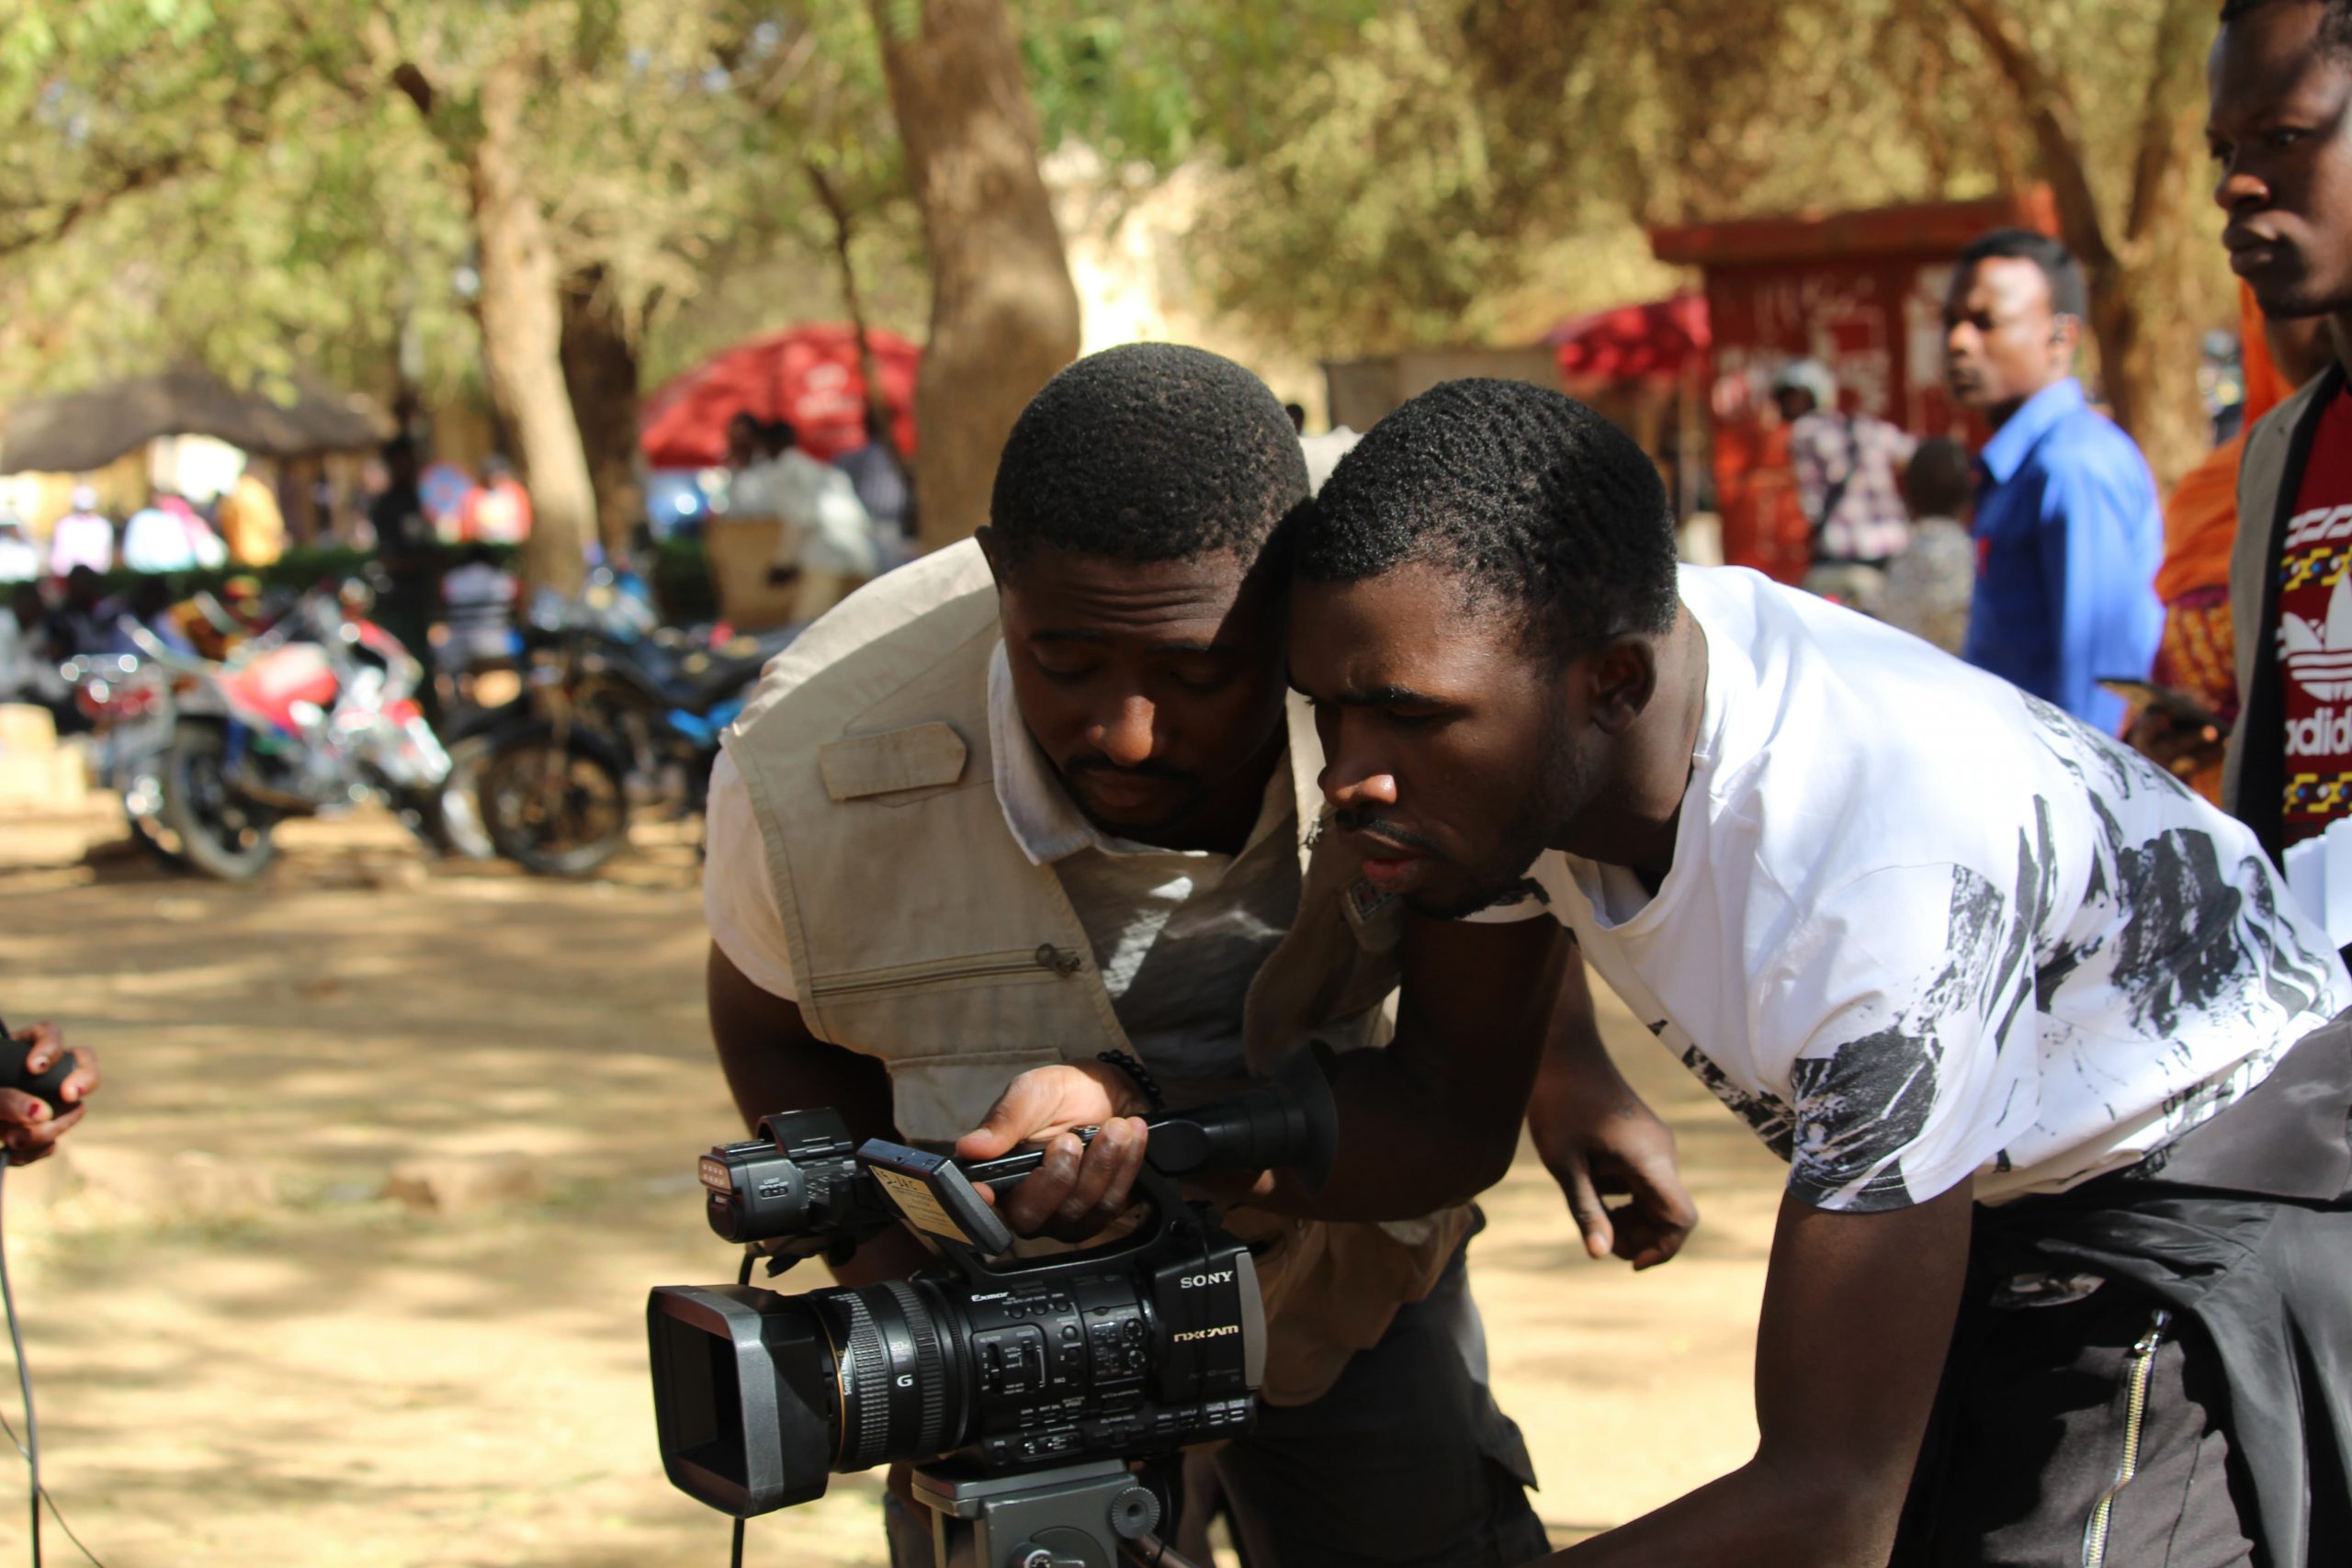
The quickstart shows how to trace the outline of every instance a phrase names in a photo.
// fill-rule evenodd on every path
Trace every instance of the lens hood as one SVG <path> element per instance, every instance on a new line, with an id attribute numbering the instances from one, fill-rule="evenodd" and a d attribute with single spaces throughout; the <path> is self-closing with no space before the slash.
<path id="1" fill-rule="evenodd" d="M 742 1518 L 822 1496 L 834 1461 L 832 1351 L 822 1321 L 808 1300 L 746 1285 L 656 1287 L 648 1299 L 648 1324 L 654 1373 L 658 1443 L 671 1483 L 709 1506 Z"/>

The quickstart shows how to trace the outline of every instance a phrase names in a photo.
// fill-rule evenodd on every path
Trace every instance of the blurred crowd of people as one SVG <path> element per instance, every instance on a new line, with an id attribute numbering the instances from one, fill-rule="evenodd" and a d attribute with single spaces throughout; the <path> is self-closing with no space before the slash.
<path id="1" fill-rule="evenodd" d="M 1772 400 L 1789 432 L 1788 457 L 1814 547 L 1807 589 L 1906 629 L 2111 733 L 2125 733 L 2211 800 L 2222 799 L 2222 743 L 2241 706 L 2229 584 L 2242 461 L 2251 429 L 2332 363 L 2324 318 L 2270 319 L 2242 286 L 2243 399 L 2237 433 L 2211 452 L 2163 499 L 2143 455 L 2075 375 L 2090 306 L 2084 271 L 2061 241 L 2021 230 L 1984 237 L 1960 256 L 1944 312 L 1945 372 L 1957 409 L 1981 421 L 1986 435 L 1976 453 L 1949 437 L 1920 438 L 1851 405 L 1828 366 L 1809 358 L 1784 365 L 1772 381 Z M 2302 619 L 2324 626 L 2324 604 Z"/>
<path id="2" fill-rule="evenodd" d="M 74 489 L 70 508 L 54 521 L 46 542 L 36 539 L 19 516 L 0 513 L 0 582 L 20 583 L 49 578 L 61 582 L 78 568 L 102 574 L 118 569 L 144 573 L 173 573 L 234 566 L 257 569 L 272 565 L 283 555 L 287 542 L 286 523 L 271 488 L 248 471 L 221 493 L 200 502 L 167 490 L 155 490 L 144 504 L 118 517 L 100 509 L 96 490 L 85 484 Z"/>
<path id="3" fill-rule="evenodd" d="M 911 488 L 881 418 L 869 409 L 864 443 L 828 464 L 805 450 L 792 423 L 740 412 L 729 421 L 728 511 L 731 516 L 776 519 L 778 537 L 769 574 L 772 584 L 792 588 L 792 622 L 812 621 L 860 585 L 911 557 L 914 507 Z"/>

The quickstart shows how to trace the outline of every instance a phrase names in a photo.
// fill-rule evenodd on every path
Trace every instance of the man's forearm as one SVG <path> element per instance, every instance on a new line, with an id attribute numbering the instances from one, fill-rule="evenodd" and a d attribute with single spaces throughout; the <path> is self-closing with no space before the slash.
<path id="1" fill-rule="evenodd" d="M 1356 1051 L 1341 1055 L 1334 1089 L 1343 1135 L 1329 1180 L 1312 1197 L 1288 1173 L 1278 1173 L 1272 1192 L 1250 1206 L 1298 1216 L 1343 1221 L 1375 1221 L 1418 1217 L 1470 1199 L 1502 1179 L 1515 1151 L 1523 1086 L 1499 1114 L 1491 1101 L 1465 1104 L 1446 1088 L 1409 1070 L 1392 1051 Z"/>
<path id="2" fill-rule="evenodd" d="M 1543 1560 L 1547 1568 L 1660 1568 L 1663 1564 L 1706 1564 L 1710 1568 L 1883 1568 L 1892 1547 L 1904 1494 L 1899 1483 L 1890 1490 L 1883 1478 L 1775 1473 L 1760 1459 L 1622 1527 Z"/>

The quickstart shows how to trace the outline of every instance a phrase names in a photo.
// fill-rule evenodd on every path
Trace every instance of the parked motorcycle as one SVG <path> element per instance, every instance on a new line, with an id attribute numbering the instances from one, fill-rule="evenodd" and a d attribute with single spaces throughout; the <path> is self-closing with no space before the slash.
<path id="1" fill-rule="evenodd" d="M 175 651 L 133 620 L 121 625 L 143 661 L 177 677 L 173 728 L 161 764 L 157 819 L 187 863 L 206 874 L 237 882 L 259 875 L 276 855 L 273 830 L 279 821 L 372 800 L 387 805 L 428 848 L 445 852 L 479 834 L 467 796 L 448 792 L 449 760 L 413 696 L 423 671 L 397 639 L 329 594 L 306 594 L 286 619 L 220 663 Z"/>
<path id="2" fill-rule="evenodd" d="M 523 694 L 506 707 L 458 719 L 451 732 L 454 764 L 472 784 L 485 831 L 499 853 L 543 874 L 576 876 L 592 874 L 627 843 L 632 805 L 656 807 L 673 818 L 701 814 L 720 734 L 738 714 L 763 665 L 791 640 L 789 632 L 752 638 L 648 629 L 629 608 L 593 595 L 583 601 L 537 607 L 524 633 L 527 673 Z"/>
<path id="3" fill-rule="evenodd" d="M 176 722 L 174 677 L 167 670 L 137 657 L 127 655 L 79 655 L 62 665 L 61 673 L 74 689 L 76 705 L 90 722 L 96 739 L 97 773 L 103 786 L 119 796 L 131 837 L 166 865 L 181 865 L 177 836 L 161 821 L 164 768 Z"/>

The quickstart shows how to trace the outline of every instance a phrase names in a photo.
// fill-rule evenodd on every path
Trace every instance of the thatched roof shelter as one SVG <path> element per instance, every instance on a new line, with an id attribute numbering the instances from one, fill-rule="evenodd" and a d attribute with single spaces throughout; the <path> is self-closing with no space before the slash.
<path id="1" fill-rule="evenodd" d="M 257 456 L 282 457 L 371 449 L 393 434 L 390 419 L 365 400 L 345 396 L 306 378 L 298 378 L 292 403 L 281 403 L 261 391 L 241 391 L 208 370 L 182 368 L 77 393 L 20 401 L 7 411 L 5 436 L 0 436 L 0 472 L 83 472 L 104 467 L 162 435 L 209 435 Z"/>

